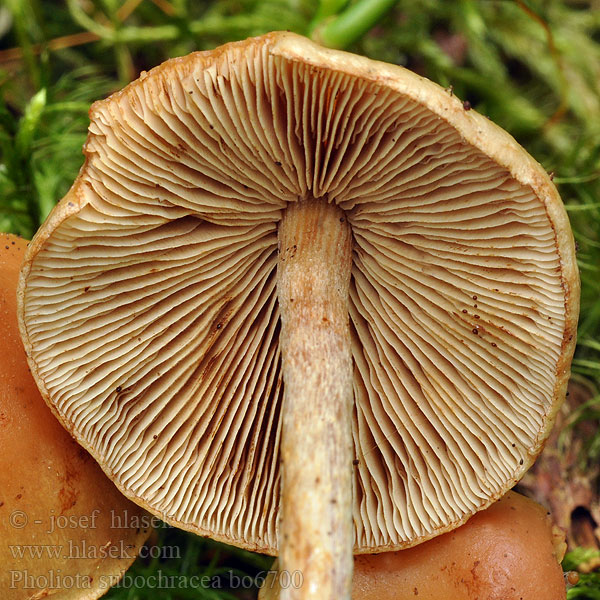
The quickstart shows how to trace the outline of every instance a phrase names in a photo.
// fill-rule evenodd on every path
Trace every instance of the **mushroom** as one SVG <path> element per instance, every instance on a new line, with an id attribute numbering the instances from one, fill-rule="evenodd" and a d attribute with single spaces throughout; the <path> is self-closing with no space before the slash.
<path id="1" fill-rule="evenodd" d="M 117 582 L 136 557 L 149 535 L 153 517 L 125 498 L 104 474 L 96 463 L 68 434 L 53 416 L 41 397 L 29 370 L 19 334 L 16 315 L 16 289 L 20 265 L 28 242 L 15 236 L 4 234 L 0 238 L 0 319 L 3 337 L 3 349 L 0 361 L 0 565 L 0 588 L 3 600 L 35 600 L 50 596 L 64 600 L 90 600 L 98 598 Z"/>
<path id="2" fill-rule="evenodd" d="M 399 67 L 323 48 L 296 34 L 278 32 L 168 61 L 92 108 L 85 163 L 75 183 L 34 238 L 26 257 L 19 290 L 21 332 L 37 385 L 55 413 L 127 496 L 173 525 L 253 550 L 280 555 L 283 570 L 302 573 L 306 584 L 286 597 L 345 600 L 351 593 L 352 554 L 406 548 L 454 528 L 504 494 L 522 476 L 540 450 L 564 394 L 574 348 L 579 291 L 573 239 L 563 205 L 547 174 L 510 136 L 437 85 Z"/>
<path id="3" fill-rule="evenodd" d="M 404 550 L 372 555 L 357 555 L 354 562 L 353 600 L 471 600 L 494 598 L 505 600 L 566 600 L 566 587 L 561 564 L 566 549 L 565 534 L 555 526 L 545 508 L 521 494 L 508 492 L 505 496 L 455 530 L 441 535 L 418 546 Z M 259 600 L 276 600 L 280 598 L 281 586 L 291 586 L 296 582 L 272 569 L 259 594 Z"/>

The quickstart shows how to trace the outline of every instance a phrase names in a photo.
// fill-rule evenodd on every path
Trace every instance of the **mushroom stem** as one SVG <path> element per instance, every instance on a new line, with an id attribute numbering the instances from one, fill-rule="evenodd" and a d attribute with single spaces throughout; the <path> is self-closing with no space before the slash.
<path id="1" fill-rule="evenodd" d="M 281 444 L 282 476 L 282 501 L 279 528 L 280 568 L 292 575 L 299 570 L 303 582 L 301 586 L 290 585 L 282 593 L 281 600 L 345 600 L 351 597 L 353 554 L 352 491 L 352 366 L 348 309 L 348 296 L 352 258 L 352 233 L 342 210 L 324 200 L 307 199 L 289 205 L 279 226 L 278 294 L 281 316 L 281 346 L 285 387 Z"/>

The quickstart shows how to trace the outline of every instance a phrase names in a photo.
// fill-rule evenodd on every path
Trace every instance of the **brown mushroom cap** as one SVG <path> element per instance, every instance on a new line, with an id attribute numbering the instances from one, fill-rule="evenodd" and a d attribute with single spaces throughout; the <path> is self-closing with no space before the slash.
<path id="1" fill-rule="evenodd" d="M 505 493 L 520 478 L 539 452 L 564 394 L 574 347 L 579 290 L 572 235 L 560 198 L 546 173 L 510 136 L 438 86 L 401 68 L 320 47 L 294 34 L 276 33 L 169 61 L 92 108 L 85 167 L 72 188 L 36 236 L 28 252 L 20 289 L 21 331 L 36 381 L 57 416 L 128 496 L 172 524 L 251 549 L 276 554 L 280 478 L 278 452 L 283 387 L 279 341 L 279 309 L 276 292 L 277 226 L 287 205 L 310 196 L 339 206 L 352 229 L 353 251 L 349 306 L 354 372 L 354 496 L 355 552 L 404 548 L 455 527 Z"/>
<path id="2" fill-rule="evenodd" d="M 487 599 L 516 600 L 566 600 L 566 589 L 561 563 L 566 547 L 564 532 L 558 531 L 544 507 L 519 494 L 510 492 L 485 510 L 478 513 L 457 529 L 411 549 L 374 555 L 355 556 L 352 600 L 480 600 Z M 259 600 L 279 600 L 281 586 L 301 585 L 302 581 L 299 576 L 289 577 L 271 570 L 259 593 Z"/>
<path id="3" fill-rule="evenodd" d="M 138 554 L 150 532 L 151 516 L 123 496 L 84 449 L 72 439 L 53 416 L 41 397 L 29 370 L 19 335 L 16 316 L 16 290 L 19 268 L 28 243 L 22 239 L 4 233 L 0 238 L 0 320 L 3 337 L 3 347 L 0 362 L 0 566 L 0 594 L 3 600 L 19 600 L 50 597 L 62 600 L 92 600 L 100 597 L 116 584 Z"/>

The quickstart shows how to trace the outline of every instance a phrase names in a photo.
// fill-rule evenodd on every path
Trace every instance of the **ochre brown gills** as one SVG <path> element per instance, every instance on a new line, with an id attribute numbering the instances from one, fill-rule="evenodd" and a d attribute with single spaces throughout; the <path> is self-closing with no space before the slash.
<path id="1" fill-rule="evenodd" d="M 37 234 L 27 252 L 19 292 L 21 332 L 36 383 L 58 417 L 127 496 L 173 525 L 253 550 L 281 555 L 283 570 L 304 572 L 305 584 L 286 599 L 348 600 L 350 593 L 353 554 L 389 551 L 413 546 L 457 526 L 501 496 L 518 481 L 542 447 L 564 395 L 575 341 L 579 288 L 572 233 L 557 191 L 543 169 L 507 134 L 436 85 L 402 68 L 327 49 L 291 33 L 275 33 L 168 61 L 92 108 L 85 164 L 70 191 Z"/>

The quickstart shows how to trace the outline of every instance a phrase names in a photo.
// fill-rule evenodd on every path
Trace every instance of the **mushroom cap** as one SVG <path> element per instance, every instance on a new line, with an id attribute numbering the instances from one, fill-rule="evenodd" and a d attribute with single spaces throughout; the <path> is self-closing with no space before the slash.
<path id="1" fill-rule="evenodd" d="M 519 600 L 566 600 L 566 588 L 561 563 L 566 547 L 564 532 L 555 527 L 549 514 L 542 506 L 520 494 L 508 492 L 505 496 L 455 530 L 439 536 L 416 547 L 400 551 L 355 557 L 352 600 L 469 600 L 486 599 Z M 281 585 L 300 585 L 301 579 L 297 576 L 293 578 L 276 572 L 273 566 L 259 593 L 259 600 L 279 600 Z"/>
<path id="2" fill-rule="evenodd" d="M 98 598 L 119 581 L 125 571 L 135 559 L 150 533 L 151 516 L 123 496 L 84 449 L 73 440 L 53 416 L 41 397 L 29 370 L 18 330 L 16 315 L 16 291 L 19 269 L 27 244 L 22 238 L 5 234 L 0 237 L 0 319 L 3 336 L 3 350 L 0 362 L 0 565 L 0 588 L 3 600 L 20 600 L 50 596 L 62 600 L 90 600 Z"/>
<path id="3" fill-rule="evenodd" d="M 566 600 L 566 587 L 561 564 L 566 548 L 564 532 L 555 527 L 547 510 L 529 498 L 510 491 L 505 496 L 483 511 L 476 514 L 460 528 L 405 551 L 375 555 L 363 555 L 356 557 L 352 600 L 413 600 L 417 595 L 419 600 L 476 600 L 480 598 L 496 598 L 504 600 Z"/>
<path id="4" fill-rule="evenodd" d="M 250 549 L 276 554 L 279 499 L 278 449 L 283 391 L 276 287 L 277 225 L 287 204 L 309 196 L 339 205 L 352 227 L 353 260 L 349 310 L 354 368 L 354 497 L 355 553 L 408 547 L 454 528 L 504 494 L 536 459 L 565 392 L 575 340 L 579 287 L 572 234 L 558 193 L 541 166 L 503 131 L 437 85 L 402 68 L 321 47 L 293 33 L 274 33 L 165 62 L 111 97 L 93 105 L 83 167 L 76 182 L 35 237 L 27 254 L 20 285 L 20 325 L 34 377 L 51 409 L 127 496 L 173 525 Z"/>

